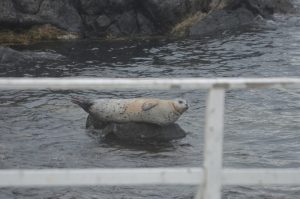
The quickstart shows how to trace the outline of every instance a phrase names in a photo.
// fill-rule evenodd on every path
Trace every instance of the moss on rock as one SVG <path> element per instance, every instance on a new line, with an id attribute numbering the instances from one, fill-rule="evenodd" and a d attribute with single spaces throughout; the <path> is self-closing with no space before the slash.
<path id="1" fill-rule="evenodd" d="M 186 31 L 188 31 L 190 27 L 198 21 L 204 18 L 207 14 L 202 12 L 196 12 L 196 13 L 192 15 L 187 17 L 175 25 L 171 32 L 172 35 L 180 37 L 188 35 Z"/>
<path id="2" fill-rule="evenodd" d="M 13 29 L 15 30 L 8 29 L 4 29 L 0 30 L 0 44 L 27 44 L 40 41 L 59 40 L 66 40 L 75 39 L 79 38 L 79 37 L 78 33 L 67 32 L 56 27 L 48 24 L 44 24 L 46 25 L 36 25 L 31 27 L 27 29 Z"/>

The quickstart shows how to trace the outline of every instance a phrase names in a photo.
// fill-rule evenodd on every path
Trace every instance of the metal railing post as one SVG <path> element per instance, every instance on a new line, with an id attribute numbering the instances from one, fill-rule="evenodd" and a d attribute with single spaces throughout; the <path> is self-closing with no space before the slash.
<path id="1" fill-rule="evenodd" d="M 222 167 L 223 145 L 224 111 L 224 102 L 225 92 L 223 88 L 211 88 L 207 98 L 205 128 L 205 137 L 204 160 L 204 181 L 202 191 L 202 195 L 199 190 L 196 196 L 196 199 L 221 199 L 222 175 Z"/>

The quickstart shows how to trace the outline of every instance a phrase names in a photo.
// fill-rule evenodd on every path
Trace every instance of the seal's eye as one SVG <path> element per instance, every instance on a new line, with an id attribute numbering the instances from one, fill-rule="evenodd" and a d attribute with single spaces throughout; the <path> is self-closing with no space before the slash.
<path id="1" fill-rule="evenodd" d="M 179 104 L 183 104 L 183 101 L 179 100 L 178 102 Z"/>

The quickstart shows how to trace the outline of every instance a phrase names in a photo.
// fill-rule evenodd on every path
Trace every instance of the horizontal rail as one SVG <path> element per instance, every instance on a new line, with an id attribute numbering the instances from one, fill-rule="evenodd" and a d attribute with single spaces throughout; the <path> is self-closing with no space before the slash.
<path id="1" fill-rule="evenodd" d="M 129 169 L 51 169 L 29 170 L 0 170 L 0 187 L 17 186 L 79 186 L 102 185 L 183 185 L 202 185 L 204 176 L 202 168 L 136 168 L 132 169 L 128 168 Z M 300 169 L 223 169 L 222 174 L 222 184 L 225 185 L 300 185 Z"/>
<path id="2" fill-rule="evenodd" d="M 300 169 L 296 169 L 289 168 L 285 169 L 224 169 L 223 172 L 222 180 L 224 185 L 300 185 Z"/>
<path id="3" fill-rule="evenodd" d="M 54 169 L 32 170 L 0 170 L 0 187 L 15 186 L 76 186 L 99 185 L 139 185 L 172 184 L 199 184 L 203 178 L 203 172 L 201 168 L 136 168 L 132 169 Z"/>
<path id="4" fill-rule="evenodd" d="M 144 78 L 0 78 L 0 89 L 4 90 L 15 89 L 54 89 L 60 90 L 65 89 L 154 89 L 158 90 L 173 89 L 204 89 L 215 88 L 234 89 L 257 88 L 300 88 L 300 78 L 222 78 L 212 79 L 198 78 L 166 79 Z"/>

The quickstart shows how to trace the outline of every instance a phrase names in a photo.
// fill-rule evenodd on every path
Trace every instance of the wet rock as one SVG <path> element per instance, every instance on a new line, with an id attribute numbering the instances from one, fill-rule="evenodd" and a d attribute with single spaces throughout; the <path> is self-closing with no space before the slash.
<path id="1" fill-rule="evenodd" d="M 17 15 L 16 10 L 12 1 L 10 0 L 1 0 L 0 3 L 0 23 L 3 24 L 14 23 L 12 22 L 17 21 Z"/>
<path id="2" fill-rule="evenodd" d="M 137 0 L 109 0 L 108 3 L 108 9 L 107 13 L 115 13 L 119 14 L 131 10 L 137 9 L 136 6 Z"/>
<path id="3" fill-rule="evenodd" d="M 119 28 L 116 24 L 111 24 L 113 25 L 110 25 L 107 29 L 106 33 L 108 38 L 113 38 L 121 36 L 122 34 Z"/>
<path id="4" fill-rule="evenodd" d="M 43 40 L 70 40 L 79 38 L 79 35 L 76 33 L 65 31 L 51 25 L 47 24 L 44 25 L 34 26 L 28 29 L 21 29 L 16 31 L 10 30 L 0 30 L 0 43 L 7 44 L 15 44 L 17 43 L 26 44 Z"/>
<path id="5" fill-rule="evenodd" d="M 93 129 L 95 133 L 104 138 L 115 138 L 121 140 L 132 142 L 147 141 L 167 141 L 179 139 L 186 137 L 186 132 L 176 123 L 165 126 L 161 126 L 153 124 L 143 123 L 137 123 L 133 122 L 127 123 L 104 123 L 100 121 L 94 120 L 92 116 L 89 115 L 86 124 L 86 128 Z"/>
<path id="6" fill-rule="evenodd" d="M 206 17 L 202 16 L 191 25 L 187 31 L 189 35 L 193 36 L 206 34 L 220 32 L 228 30 L 232 30 L 246 26 L 252 25 L 263 24 L 265 18 L 271 18 L 274 13 L 277 12 L 285 13 L 293 11 L 293 7 L 290 1 L 282 0 L 216 0 L 211 2 L 207 5 L 211 10 Z"/>
<path id="7" fill-rule="evenodd" d="M 107 135 L 111 135 L 112 134 L 119 139 L 123 140 L 132 141 L 144 141 L 148 140 L 159 141 L 167 141 L 184 138 L 186 135 L 185 131 L 177 124 L 171 124 L 167 126 L 160 126 L 152 124 L 142 123 L 123 123 L 125 124 L 110 123 L 103 129 L 103 133 Z"/>
<path id="8" fill-rule="evenodd" d="M 166 0 L 162 1 L 158 0 L 145 0 L 140 2 L 140 7 L 143 14 L 152 21 L 154 26 L 158 32 L 164 32 L 168 31 L 178 22 L 185 16 L 190 13 L 191 9 L 191 2 L 193 1 L 185 0 Z"/>
<path id="9" fill-rule="evenodd" d="M 143 34 L 150 35 L 154 33 L 155 33 L 155 28 L 153 23 L 141 13 L 139 11 L 137 14 L 137 21 L 139 30 L 139 34 Z"/>
<path id="10" fill-rule="evenodd" d="M 99 29 L 104 30 L 112 23 L 111 19 L 105 15 L 100 15 L 98 18 L 97 16 L 96 23 Z"/>
<path id="11" fill-rule="evenodd" d="M 101 15 L 105 11 L 108 6 L 109 0 L 80 0 L 79 11 L 82 13 L 80 14 L 91 15 Z"/>
<path id="12" fill-rule="evenodd" d="M 31 14 L 35 14 L 39 11 L 41 2 L 43 1 L 41 0 L 14 0 L 13 3 L 14 1 L 15 8 L 19 11 L 23 13 Z"/>
<path id="13" fill-rule="evenodd" d="M 67 31 L 81 33 L 86 37 L 93 36 L 104 36 L 109 35 L 124 36 L 128 36 L 144 34 L 148 35 L 162 33 L 167 31 L 184 16 L 189 13 L 191 6 L 190 2 L 195 0 L 167 0 L 162 2 L 157 0 L 147 0 L 143 1 L 131 0 L 77 0 L 73 1 L 65 0 L 4 0 L 0 2 L 0 25 L 9 29 L 29 28 L 34 25 L 49 24 Z"/>
<path id="14" fill-rule="evenodd" d="M 251 24 L 258 17 L 266 18 L 271 17 L 273 13 L 277 12 L 286 13 L 290 12 L 293 8 L 290 0 L 165 0 L 163 1 L 157 0 L 59 0 L 0 0 L 0 34 L 5 29 L 10 30 L 3 33 L 13 31 L 15 33 L 28 31 L 34 26 L 41 26 L 48 24 L 58 29 L 72 33 L 76 33 L 83 37 L 104 37 L 108 38 L 113 37 L 119 37 L 146 36 L 162 34 L 167 34 L 177 29 L 181 32 L 193 35 L 199 35 L 211 32 L 221 29 L 230 29 L 245 24 Z M 174 27 L 181 24 L 179 29 Z M 18 36 L 14 38 L 18 41 Z M 64 38 L 73 38 L 71 37 L 61 37 Z M 202 16 L 207 15 L 207 18 Z"/>
<path id="15" fill-rule="evenodd" d="M 255 14 L 259 14 L 265 17 L 269 17 L 275 13 L 289 13 L 295 11 L 292 3 L 288 0 L 225 0 L 227 1 L 222 0 L 223 2 L 222 4 L 224 9 L 229 10 L 235 10 L 235 9 L 243 7 L 251 11 Z"/>
<path id="16" fill-rule="evenodd" d="M 81 25 L 81 18 L 73 4 L 69 3 L 69 1 L 55 0 L 14 0 L 16 1 L 8 0 L 1 0 L 0 5 L 0 25 L 2 25 L 2 29 L 4 27 L 11 29 L 18 29 L 22 27 L 26 28 L 34 25 L 51 24 L 71 32 L 79 32 Z"/>
<path id="17" fill-rule="evenodd" d="M 205 18 L 194 24 L 193 24 L 189 30 L 189 35 L 192 36 L 202 35 L 205 34 L 221 32 L 227 30 L 234 30 L 235 28 L 239 28 L 242 26 L 249 25 L 249 24 L 254 22 L 255 16 L 253 13 L 248 10 L 244 8 L 240 8 L 234 11 L 220 10 L 214 11 L 214 12 L 205 17 Z"/>
<path id="18" fill-rule="evenodd" d="M 42 18 L 44 23 L 46 22 L 49 23 L 53 24 L 63 29 L 73 32 L 78 32 L 80 31 L 81 23 L 81 18 L 76 9 L 68 2 L 70 1 L 54 0 L 43 0 L 43 2 L 41 3 L 39 12 L 36 14 Z"/>
<path id="19" fill-rule="evenodd" d="M 0 64 L 7 65 L 16 65 L 21 64 L 27 61 L 31 61 L 33 59 L 28 55 L 24 54 L 18 51 L 11 49 L 12 48 L 2 47 L 0 45 Z"/>
<path id="20" fill-rule="evenodd" d="M 62 59 L 65 57 L 61 55 L 56 53 L 50 52 L 41 52 L 23 51 L 19 51 L 6 47 L 4 47 L 0 46 L 0 64 L 3 65 L 11 65 L 18 66 L 18 65 L 22 66 L 22 64 L 38 60 L 53 60 Z"/>
<path id="21" fill-rule="evenodd" d="M 116 22 L 116 24 L 123 36 L 124 35 L 129 35 L 137 33 L 138 29 L 137 23 L 136 20 L 136 14 L 133 10 L 131 11 L 126 12 L 121 15 L 116 17 L 117 24 Z"/>

